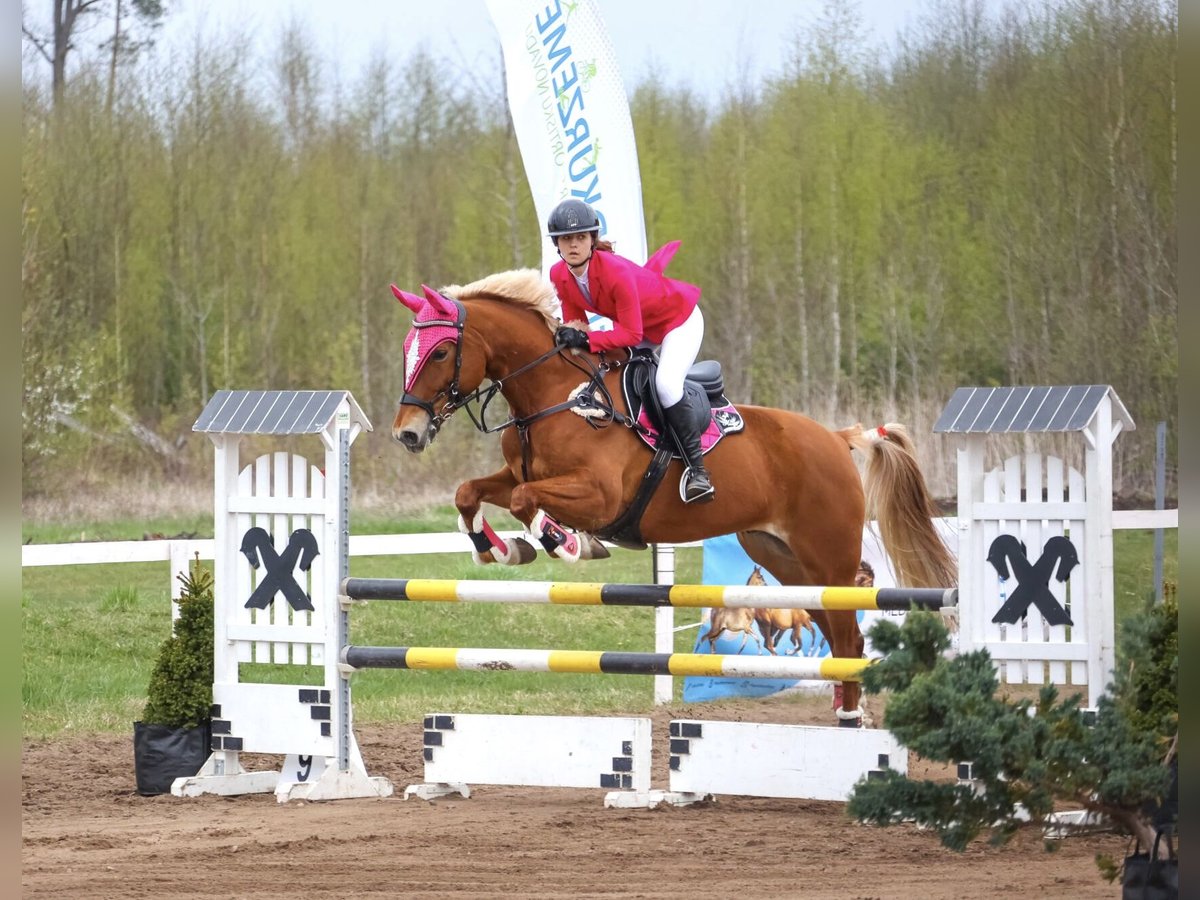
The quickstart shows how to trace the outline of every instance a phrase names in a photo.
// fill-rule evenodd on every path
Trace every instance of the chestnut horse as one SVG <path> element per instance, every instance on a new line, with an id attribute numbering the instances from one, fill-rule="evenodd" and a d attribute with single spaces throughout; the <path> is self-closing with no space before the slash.
<path id="1" fill-rule="evenodd" d="M 552 286 L 534 269 L 495 274 L 465 286 L 447 286 L 439 292 L 423 286 L 424 298 L 391 288 L 416 317 L 405 343 L 405 389 L 393 425 L 393 438 L 414 454 L 425 450 L 454 410 L 465 407 L 480 431 L 500 431 L 504 464 L 496 473 L 462 483 L 454 496 L 462 529 L 472 537 L 476 562 L 516 564 L 531 561 L 537 553 L 527 541 L 499 538 L 487 523 L 480 508 L 486 503 L 507 509 L 551 552 L 569 561 L 608 554 L 592 535 L 617 520 L 635 498 L 652 457 L 627 416 L 616 367 L 624 360 L 555 347 L 557 304 Z M 676 488 L 683 465 L 675 459 L 640 517 L 640 536 L 645 543 L 684 543 L 735 532 L 747 555 L 785 585 L 853 585 L 859 565 L 864 523 L 871 511 L 902 585 L 948 587 L 955 583 L 954 564 L 930 521 L 937 514 L 902 427 L 891 425 L 865 432 L 858 426 L 834 432 L 800 413 L 741 404 L 744 432 L 725 436 L 705 457 L 717 492 L 713 502 L 685 507 Z M 835 657 L 861 658 L 865 641 L 852 611 L 812 611 Z M 609 415 L 585 417 L 573 411 L 572 391 L 594 379 Z M 838 716 L 845 725 L 861 725 L 860 684 L 845 682 Z M 498 391 L 508 403 L 510 419 L 493 426 L 486 422 L 488 404 Z M 867 453 L 866 486 L 849 452 L 854 448 Z"/>

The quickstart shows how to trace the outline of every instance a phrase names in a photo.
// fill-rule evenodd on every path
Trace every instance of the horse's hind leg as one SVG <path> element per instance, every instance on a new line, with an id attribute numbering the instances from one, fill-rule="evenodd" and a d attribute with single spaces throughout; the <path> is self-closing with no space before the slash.
<path id="1" fill-rule="evenodd" d="M 739 542 L 750 557 L 773 575 L 784 585 L 851 584 L 853 578 L 854 568 L 848 569 L 844 577 L 836 578 L 828 575 L 829 565 L 822 566 L 820 562 L 813 562 L 807 565 L 798 558 L 788 545 L 773 535 L 759 530 L 737 533 Z M 836 611 L 813 610 L 811 616 L 829 644 L 833 657 L 862 659 L 865 642 L 854 612 L 842 610 Z M 862 719 L 860 683 L 842 682 L 842 704 L 838 714 L 839 724 L 860 725 Z M 853 549 L 855 556 L 860 552 L 857 544 Z"/>

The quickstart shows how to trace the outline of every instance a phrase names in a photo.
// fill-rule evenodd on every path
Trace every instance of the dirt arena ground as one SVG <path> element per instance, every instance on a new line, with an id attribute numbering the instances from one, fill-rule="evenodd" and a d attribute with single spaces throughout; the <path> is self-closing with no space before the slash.
<path id="1" fill-rule="evenodd" d="M 604 810 L 603 791 L 476 786 L 471 799 L 403 800 L 403 787 L 422 780 L 420 723 L 359 727 L 358 738 L 369 773 L 388 777 L 397 787 L 392 799 L 278 804 L 271 794 L 228 798 L 141 797 L 135 793 L 131 735 L 25 743 L 22 768 L 23 812 L 22 896 L 63 898 L 335 898 L 368 897 L 675 898 L 772 897 L 921 900 L 1021 897 L 1111 898 L 1120 888 L 1101 880 L 1093 860 L 1097 851 L 1123 858 L 1127 841 L 1111 834 L 1071 838 L 1047 854 L 1038 833 L 1026 833 L 999 849 L 979 840 L 962 855 L 943 849 L 935 837 L 908 825 L 879 830 L 849 821 L 840 803 L 725 797 L 701 806 L 647 810 Z M 661 708 L 655 712 L 655 786 L 666 786 L 666 759 L 656 753 L 670 717 L 829 725 L 828 698 L 821 694 Z M 910 776 L 954 777 L 948 768 L 911 760 Z M 248 768 L 277 768 L 279 760 L 246 758 Z"/>

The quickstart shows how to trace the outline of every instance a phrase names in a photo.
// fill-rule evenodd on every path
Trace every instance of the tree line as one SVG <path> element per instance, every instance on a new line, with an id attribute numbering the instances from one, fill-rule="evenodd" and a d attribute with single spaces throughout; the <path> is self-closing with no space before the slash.
<path id="1" fill-rule="evenodd" d="M 1129 493 L 1153 490 L 1154 423 L 1169 422 L 1169 490 L 1174 495 L 1178 393 L 1175 94 L 1177 7 L 1161 0 L 1042 0 L 989 9 L 981 0 L 939 0 L 884 53 L 868 40 L 855 3 L 829 0 L 812 23 L 797 31 L 782 75 L 732 84 L 718 102 L 650 76 L 629 86 L 649 245 L 683 240 L 670 274 L 701 285 L 708 329 L 705 353 L 722 361 L 733 400 L 801 410 L 830 426 L 903 420 L 923 444 L 941 407 L 958 385 L 1111 383 L 1139 427 L 1116 441 L 1117 485 Z M 82 51 L 69 79 L 49 81 L 31 65 L 23 82 L 22 260 L 24 376 L 23 437 L 25 491 L 44 491 L 91 467 L 185 469 L 190 422 L 219 388 L 349 388 L 374 422 L 388 424 L 402 381 L 401 343 L 409 325 L 386 286 L 465 283 L 495 271 L 540 264 L 540 231 L 507 109 L 497 47 L 495 71 L 461 70 L 427 48 L 374 57 L 351 79 L 317 53 L 310 33 L 293 21 L 265 53 L 236 31 L 205 37 L 174 53 Z M 438 438 L 467 456 L 499 452 L 461 426 Z M 929 457 L 934 483 L 953 493 L 952 453 Z"/>

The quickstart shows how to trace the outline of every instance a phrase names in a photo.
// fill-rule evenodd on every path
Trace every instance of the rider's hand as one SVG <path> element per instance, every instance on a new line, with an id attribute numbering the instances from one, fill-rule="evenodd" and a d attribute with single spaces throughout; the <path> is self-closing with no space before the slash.
<path id="1" fill-rule="evenodd" d="M 557 346 L 565 348 L 573 348 L 586 350 L 589 349 L 589 339 L 587 333 L 579 329 L 564 325 L 559 327 L 555 333 L 555 342 Z"/>

